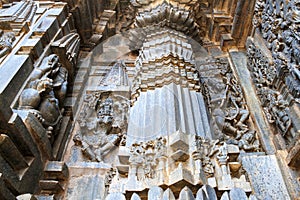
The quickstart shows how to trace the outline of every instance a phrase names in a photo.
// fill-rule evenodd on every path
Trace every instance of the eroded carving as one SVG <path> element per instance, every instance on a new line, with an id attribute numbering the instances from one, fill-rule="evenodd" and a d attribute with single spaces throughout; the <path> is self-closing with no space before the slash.
<path id="1" fill-rule="evenodd" d="M 260 98 L 264 111 L 269 123 L 274 124 L 280 131 L 283 137 L 289 142 L 292 140 L 293 136 L 291 128 L 293 124 L 290 115 L 290 111 L 288 102 L 284 98 L 282 94 L 275 88 L 274 79 L 276 79 L 277 70 L 275 68 L 278 63 L 273 63 L 266 58 L 267 57 L 262 54 L 261 50 L 255 47 L 255 44 L 251 43 L 248 46 L 248 68 L 252 73 L 252 77 L 254 81 L 257 91 L 257 93 Z"/>
<path id="2" fill-rule="evenodd" d="M 207 179 L 211 181 L 217 181 L 216 187 L 217 186 L 219 190 L 225 190 L 229 188 L 233 188 L 235 183 L 240 181 L 244 183 L 244 190 L 251 190 L 250 185 L 245 176 L 246 172 L 244 171 L 241 163 L 237 160 L 238 154 L 242 151 L 247 151 L 253 152 L 258 151 L 259 144 L 257 139 L 255 136 L 255 131 L 251 131 L 244 134 L 241 139 L 237 140 L 233 139 L 229 139 L 225 141 L 217 140 L 211 140 L 206 138 L 198 137 L 198 135 L 195 139 L 195 145 L 196 149 L 192 152 L 195 165 L 198 171 L 203 171 Z M 196 166 L 200 163 L 197 162 L 198 159 L 201 160 L 201 167 L 199 168 Z"/>
<path id="3" fill-rule="evenodd" d="M 92 161 L 103 162 L 104 157 L 118 145 L 121 139 L 121 135 L 119 134 L 114 134 L 108 135 L 106 126 L 104 124 L 104 127 L 98 124 L 97 120 L 92 120 L 84 124 L 81 124 L 81 130 L 75 135 L 73 139 L 76 145 L 81 147 L 81 149 L 83 153 L 88 159 Z"/>
<path id="4" fill-rule="evenodd" d="M 15 34 L 12 32 L 4 32 L 4 31 L 0 29 L 0 58 L 1 58 L 8 54 L 12 50 L 13 42 L 14 42 L 16 38 L 15 39 Z"/>
<path id="5" fill-rule="evenodd" d="M 212 116 L 213 116 L 213 125 L 216 138 L 225 137 L 223 136 L 234 138 L 238 140 L 242 137 L 242 135 L 250 131 L 251 129 L 251 124 L 249 121 L 249 113 L 243 94 L 242 90 L 239 84 L 233 74 L 229 66 L 228 62 L 226 58 L 219 59 L 215 59 L 211 58 L 211 60 L 207 60 L 198 69 L 201 77 L 208 77 L 203 80 L 205 87 L 205 91 L 207 103 Z"/>
<path id="6" fill-rule="evenodd" d="M 256 131 L 252 130 L 253 131 L 248 131 L 247 133 L 243 134 L 241 138 L 239 140 L 233 139 L 228 140 L 227 143 L 229 144 L 233 144 L 238 145 L 238 147 L 242 150 L 255 152 L 260 150 L 260 145 L 259 140 L 258 140 L 256 135 Z"/>
<path id="7" fill-rule="evenodd" d="M 299 25 L 299 18 L 300 14 L 299 9 L 299 1 L 280 2 L 276 1 L 268 1 L 265 3 L 258 1 L 256 5 L 258 12 L 256 12 L 256 16 L 253 23 L 260 29 L 263 37 L 267 43 L 267 47 L 271 50 L 272 54 L 273 61 L 275 65 L 274 68 L 278 71 L 276 78 L 278 79 L 286 85 L 290 93 L 294 98 L 298 99 L 300 94 L 298 85 L 300 83 L 298 74 L 299 70 L 298 66 L 300 62 L 299 57 L 300 53 L 299 46 L 299 31 L 296 29 Z M 279 91 L 281 86 L 277 83 Z M 258 20 L 261 23 L 257 23 Z"/>
<path id="8" fill-rule="evenodd" d="M 160 172 L 158 172 L 163 170 L 165 164 L 163 159 L 166 155 L 166 139 L 161 137 L 160 138 L 146 142 L 136 143 L 133 144 L 130 149 L 130 153 L 131 153 L 129 158 L 130 168 L 130 176 L 137 177 L 137 180 L 141 181 L 147 179 L 152 179 L 157 177 Z M 156 170 L 159 165 L 161 168 L 157 170 Z"/>
<path id="9" fill-rule="evenodd" d="M 68 79 L 70 83 L 73 80 L 74 72 L 75 67 L 77 63 L 78 53 L 79 55 L 80 39 L 79 34 L 75 33 L 76 32 L 72 32 L 61 38 L 62 39 L 57 40 L 51 44 L 51 47 L 56 54 L 61 58 L 61 62 L 64 67 L 68 70 L 69 75 Z"/>
<path id="10" fill-rule="evenodd" d="M 127 113 L 129 105 L 127 99 L 119 95 L 110 95 L 110 93 L 103 93 L 97 93 L 89 94 L 85 96 L 85 102 L 82 108 L 78 122 L 79 122 L 80 129 L 74 137 L 73 139 L 75 143 L 75 145 L 81 147 L 82 152 L 90 161 L 99 162 L 104 162 L 104 157 L 112 151 L 118 146 L 126 142 L 126 138 L 125 134 L 127 123 Z"/>
<path id="11" fill-rule="evenodd" d="M 21 94 L 19 100 L 19 105 L 18 109 L 27 110 L 35 115 L 46 128 L 47 128 L 48 136 L 52 141 L 54 134 L 58 131 L 55 129 L 59 129 L 59 124 L 61 120 L 63 110 L 62 106 L 66 95 L 68 82 L 67 81 L 68 73 L 66 69 L 62 67 L 59 61 L 59 56 L 52 54 L 44 59 L 42 65 L 33 71 L 29 82 L 27 87 Z"/>

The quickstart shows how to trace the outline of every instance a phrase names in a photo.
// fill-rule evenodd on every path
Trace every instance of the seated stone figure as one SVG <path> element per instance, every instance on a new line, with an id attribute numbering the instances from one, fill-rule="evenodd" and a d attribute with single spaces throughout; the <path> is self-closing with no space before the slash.
<path id="1" fill-rule="evenodd" d="M 84 123 L 80 123 L 80 129 L 74 137 L 73 140 L 75 143 L 75 145 L 80 146 L 83 154 L 84 155 L 90 160 L 94 162 L 103 162 L 104 157 L 109 153 L 120 143 L 122 138 L 122 134 L 107 134 L 107 128 L 105 124 L 99 124 L 97 119 L 90 118 Z"/>
<path id="2" fill-rule="evenodd" d="M 229 139 L 227 142 L 227 144 L 231 144 L 238 145 L 240 149 L 242 149 L 246 151 L 259 151 L 260 145 L 259 141 L 256 136 L 256 131 L 252 130 L 251 130 L 243 134 L 243 135 L 239 140 L 233 139 Z"/>
<path id="3" fill-rule="evenodd" d="M 66 94 L 67 88 L 67 70 L 60 65 L 58 55 L 52 54 L 44 59 L 42 65 L 34 70 L 32 74 L 29 82 L 27 88 L 23 90 L 19 99 L 19 109 L 28 110 L 36 116 L 41 122 L 48 131 L 52 132 L 53 129 L 59 124 L 62 117 L 61 112 L 62 112 L 61 108 Z"/>

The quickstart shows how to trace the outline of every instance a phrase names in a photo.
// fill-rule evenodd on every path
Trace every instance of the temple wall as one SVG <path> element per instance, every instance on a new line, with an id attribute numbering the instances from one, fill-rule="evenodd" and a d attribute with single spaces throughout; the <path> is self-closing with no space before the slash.
<path id="1" fill-rule="evenodd" d="M 58 2 L 24 0 L 19 2 L 1 1 L 0 20 L 0 199 L 179 199 L 232 199 L 297 199 L 300 193 L 299 178 L 299 130 L 300 126 L 299 89 L 299 34 L 300 12 L 298 0 L 287 1 L 277 0 L 213 0 L 109 0 L 65 0 Z"/>
<path id="2" fill-rule="evenodd" d="M 70 75 L 73 76 L 71 69 L 72 62 L 65 58 L 68 50 L 74 53 L 78 53 L 73 49 L 71 50 L 63 44 L 58 42 L 56 46 L 51 46 L 54 41 L 58 41 L 71 33 L 74 29 L 74 25 L 72 22 L 72 16 L 68 14 L 67 4 L 63 3 L 23 1 L 9 5 L 2 5 L 7 9 L 2 9 L 0 22 L 2 47 L 1 48 L 0 68 L 1 78 L 1 92 L 0 97 L 1 107 L 0 111 L 1 119 L 1 181 L 4 183 L 1 187 L 1 199 L 15 199 L 18 195 L 29 192 L 32 193 L 37 191 L 39 186 L 39 181 L 42 177 L 46 161 L 57 159 L 60 155 L 64 147 L 64 139 L 54 146 L 54 140 L 60 138 L 65 138 L 65 132 L 60 133 L 61 137 L 55 137 L 50 141 L 45 128 L 39 120 L 31 112 L 24 108 L 20 108 L 22 104 L 27 105 L 27 103 L 20 101 L 23 92 L 29 85 L 32 79 L 43 65 L 47 65 L 48 60 L 44 60 L 52 53 L 57 53 L 62 59 L 61 65 L 70 69 Z M 65 120 L 65 128 L 70 121 Z M 59 48 L 60 52 L 56 52 Z M 71 58 L 77 55 L 72 55 Z"/>

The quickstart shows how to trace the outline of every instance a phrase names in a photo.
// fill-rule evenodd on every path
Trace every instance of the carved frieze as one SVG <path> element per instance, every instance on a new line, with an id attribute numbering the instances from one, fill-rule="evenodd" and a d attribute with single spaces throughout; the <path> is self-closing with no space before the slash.
<path id="1" fill-rule="evenodd" d="M 260 98 L 263 109 L 266 117 L 269 123 L 274 124 L 278 129 L 283 137 L 286 139 L 287 143 L 291 142 L 294 136 L 293 123 L 291 118 L 290 113 L 289 103 L 285 100 L 283 95 L 279 91 L 275 84 L 276 77 L 278 76 L 278 67 L 276 70 L 277 63 L 272 62 L 272 60 L 269 60 L 255 44 L 249 41 L 248 50 L 248 67 L 252 74 L 252 77 L 256 86 L 257 94 Z"/>
<path id="2" fill-rule="evenodd" d="M 279 131 L 287 144 L 292 145 L 296 142 L 293 140 L 299 136 L 299 114 L 297 114 L 299 109 L 300 86 L 299 71 L 299 22 L 299 0 L 291 1 L 258 1 L 256 5 L 256 14 L 253 22 L 256 26 L 257 33 L 263 37 L 265 43 L 260 46 L 251 40 L 248 43 L 248 66 L 256 85 L 257 93 L 260 98 L 263 107 L 267 118 L 270 123 L 275 125 L 276 129 L 275 133 Z M 264 46 L 270 50 L 268 52 Z"/>
<path id="3" fill-rule="evenodd" d="M 161 159 L 167 156 L 166 147 L 166 139 L 161 137 L 156 140 L 153 140 L 141 143 L 136 143 L 131 145 L 130 152 L 129 162 L 130 164 L 130 172 L 129 176 L 137 177 L 137 181 L 142 181 L 146 179 L 153 179 L 158 177 L 165 167 L 160 164 L 159 163 Z M 160 168 L 158 170 L 158 167 L 162 167 Z M 166 164 L 165 162 L 164 165 Z"/>
<path id="4" fill-rule="evenodd" d="M 275 69 L 277 70 L 276 78 L 279 82 L 283 82 L 287 87 L 290 94 L 297 100 L 300 94 L 298 85 L 300 84 L 299 75 L 299 69 L 298 65 L 300 64 L 299 59 L 300 52 L 299 47 L 299 31 L 297 30 L 300 22 L 299 19 L 300 14 L 299 9 L 299 2 L 297 1 L 288 1 L 290 2 L 282 1 L 280 4 L 279 1 L 265 1 L 267 2 L 258 1 L 256 5 L 256 9 L 255 16 L 253 22 L 260 31 L 262 35 L 265 40 L 267 46 L 270 50 L 272 54 Z M 277 84 L 278 89 L 280 90 L 280 84 Z"/>
<path id="5" fill-rule="evenodd" d="M 118 186 L 124 184 L 126 191 L 136 192 L 141 191 L 154 185 L 163 185 L 181 187 L 176 183 L 181 182 L 194 185 L 196 188 L 207 181 L 212 187 L 217 187 L 219 191 L 226 191 L 237 186 L 243 188 L 247 193 L 251 191 L 249 180 L 247 180 L 247 175 L 243 168 L 242 164 L 238 159 L 240 152 L 251 152 L 255 154 L 259 152 L 259 143 L 255 136 L 254 132 L 244 134 L 242 138 L 238 140 L 228 140 L 224 141 L 216 140 L 212 140 L 194 135 L 188 136 L 181 132 L 177 132 L 167 137 L 161 137 L 154 140 L 149 140 L 145 142 L 134 143 L 130 147 L 126 147 L 127 151 L 122 150 L 122 155 L 119 155 L 120 163 L 117 167 L 118 172 L 111 186 L 110 192 L 122 191 Z M 127 152 L 127 161 L 124 160 L 125 156 L 124 152 Z"/>

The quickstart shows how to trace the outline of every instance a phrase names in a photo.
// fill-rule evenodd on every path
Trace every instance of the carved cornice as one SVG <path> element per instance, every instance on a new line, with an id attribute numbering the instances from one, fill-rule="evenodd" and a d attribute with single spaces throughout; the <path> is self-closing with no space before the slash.
<path id="1" fill-rule="evenodd" d="M 182 34 L 173 30 L 168 30 L 164 29 L 164 30 L 153 33 L 147 36 L 146 41 L 143 45 L 136 62 L 136 76 L 133 82 L 132 91 L 132 96 L 133 100 L 137 99 L 141 91 L 153 90 L 153 89 L 162 87 L 171 83 L 177 84 L 195 91 L 200 91 L 201 88 L 198 74 L 194 65 L 195 63 L 193 59 L 193 51 L 191 46 L 188 42 L 186 37 Z"/>

